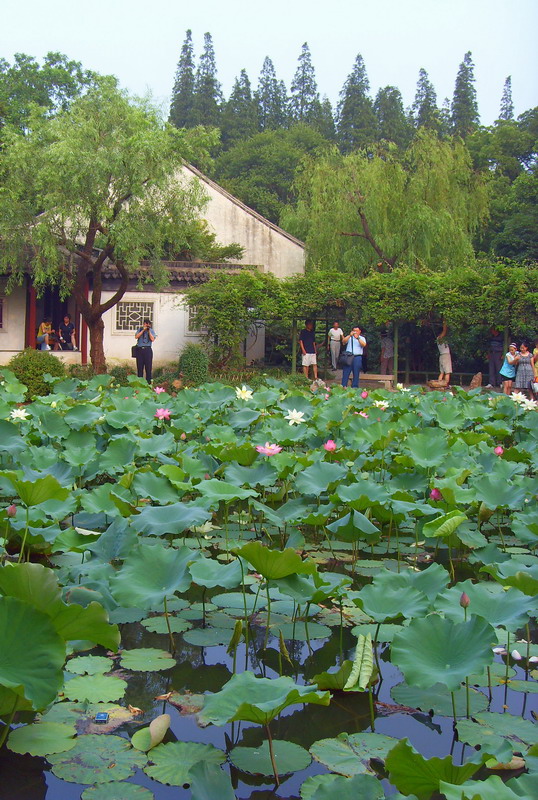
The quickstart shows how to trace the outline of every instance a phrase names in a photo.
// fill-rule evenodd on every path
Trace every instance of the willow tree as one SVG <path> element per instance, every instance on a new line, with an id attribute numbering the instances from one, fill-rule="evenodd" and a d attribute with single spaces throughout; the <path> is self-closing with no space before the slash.
<path id="1" fill-rule="evenodd" d="M 180 131 L 163 122 L 149 105 L 129 99 L 111 79 L 101 79 L 66 111 L 50 119 L 36 114 L 28 123 L 26 135 L 5 129 L 0 164 L 0 273 L 9 274 L 9 288 L 20 282 L 29 268 L 38 294 L 48 285 L 57 285 L 62 296 L 73 295 L 89 330 L 93 369 L 101 373 L 106 367 L 103 346 L 103 314 L 120 301 L 140 260 L 148 260 L 155 266 L 147 272 L 147 279 L 162 285 L 168 281 L 160 262 L 161 257 L 189 249 L 191 240 L 199 240 L 201 228 L 198 217 L 206 199 L 198 181 L 177 180 L 183 159 L 199 158 L 205 151 L 206 134 L 199 130 Z M 109 299 L 103 299 L 102 270 L 106 263 L 113 263 L 119 274 L 119 287 Z M 88 297 L 88 278 L 92 283 L 92 292 Z"/>
<path id="2" fill-rule="evenodd" d="M 391 271 L 398 263 L 441 270 L 455 264 L 473 263 L 472 237 L 487 215 L 487 194 L 485 182 L 473 169 L 468 152 L 463 142 L 440 140 L 433 132 L 419 131 L 403 158 L 393 145 L 376 153 L 361 151 L 344 156 L 335 151 L 306 163 L 295 183 L 299 199 L 295 209 L 288 209 L 281 219 L 283 227 L 306 241 L 309 268 L 338 268 L 361 277 L 375 267 L 382 271 Z"/>

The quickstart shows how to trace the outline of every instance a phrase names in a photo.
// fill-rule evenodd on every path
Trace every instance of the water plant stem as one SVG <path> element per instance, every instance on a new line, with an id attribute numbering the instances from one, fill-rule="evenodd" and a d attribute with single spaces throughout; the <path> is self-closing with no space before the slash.
<path id="1" fill-rule="evenodd" d="M 451 691 L 451 696 L 452 706 L 454 725 L 457 721 L 456 708 L 455 696 L 454 691 Z"/>
<path id="2" fill-rule="evenodd" d="M 168 598 L 164 597 L 164 613 L 166 624 L 168 631 L 169 638 L 172 656 L 175 654 L 175 643 L 169 620 L 169 615 L 167 603 L 167 599 Z"/>
<path id="3" fill-rule="evenodd" d="M 375 732 L 375 721 L 374 706 L 373 697 L 372 686 L 373 685 L 369 684 L 368 689 L 369 706 L 370 712 L 370 716 L 371 728 L 372 732 Z"/>
<path id="4" fill-rule="evenodd" d="M 0 750 L 5 742 L 9 733 L 17 708 L 19 698 L 16 695 L 13 707 L 7 720 L 4 726 L 0 732 Z"/>
<path id="5" fill-rule="evenodd" d="M 265 727 L 267 735 L 269 750 L 270 758 L 277 787 L 281 784 L 280 783 L 277 769 L 275 759 L 273 747 L 273 742 L 272 737 L 270 731 L 269 724 L 265 724 Z"/>
<path id="6" fill-rule="evenodd" d="M 28 532 L 29 528 L 29 509 L 27 506 L 26 511 L 26 520 L 25 529 L 21 545 L 19 554 L 18 563 L 21 563 L 24 555 L 24 550 L 26 542 Z"/>
<path id="7" fill-rule="evenodd" d="M 266 581 L 267 608 L 267 615 L 266 628 L 264 640 L 264 649 L 266 649 L 268 644 L 269 632 L 270 628 L 271 608 L 271 601 L 269 589 L 269 581 Z"/>

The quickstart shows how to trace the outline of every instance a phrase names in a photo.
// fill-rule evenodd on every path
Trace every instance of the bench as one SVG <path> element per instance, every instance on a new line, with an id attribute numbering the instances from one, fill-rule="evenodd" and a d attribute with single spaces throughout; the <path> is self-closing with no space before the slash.
<path id="1" fill-rule="evenodd" d="M 388 389 L 392 389 L 394 384 L 394 380 L 393 375 L 381 374 L 377 374 L 366 372 L 361 372 L 360 377 L 360 381 L 371 381 L 376 382 L 383 383 L 383 388 Z"/>

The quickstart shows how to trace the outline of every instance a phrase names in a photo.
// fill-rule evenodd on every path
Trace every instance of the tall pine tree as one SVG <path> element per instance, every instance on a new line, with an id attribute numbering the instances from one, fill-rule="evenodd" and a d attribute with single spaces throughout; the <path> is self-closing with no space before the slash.
<path id="1" fill-rule="evenodd" d="M 298 66 L 291 85 L 290 112 L 291 118 L 294 123 L 310 123 L 317 112 L 319 114 L 320 104 L 315 74 L 311 59 L 311 55 L 307 42 L 302 45 L 301 53 L 298 60 Z"/>
<path id="2" fill-rule="evenodd" d="M 437 96 L 434 88 L 425 69 L 421 67 L 419 74 L 414 102 L 412 105 L 412 114 L 415 126 L 419 128 L 423 127 L 437 130 L 439 127 L 439 113 L 437 107 Z"/>
<path id="3" fill-rule="evenodd" d="M 191 29 L 186 32 L 186 37 L 182 46 L 174 83 L 169 118 L 169 122 L 179 128 L 193 126 L 194 80 L 194 60 Z"/>
<path id="4" fill-rule="evenodd" d="M 259 78 L 258 87 L 254 95 L 257 106 L 259 131 L 271 130 L 287 126 L 287 93 L 283 81 L 278 81 L 272 60 L 266 56 Z"/>
<path id="5" fill-rule="evenodd" d="M 195 125 L 218 126 L 220 119 L 220 106 L 223 100 L 220 83 L 218 82 L 216 64 L 212 38 L 210 33 L 204 33 L 204 49 L 200 59 L 196 73 L 193 109 L 193 119 Z"/>
<path id="6" fill-rule="evenodd" d="M 505 81 L 502 95 L 499 115 L 499 119 L 504 120 L 512 120 L 513 118 L 514 111 L 512 99 L 512 93 L 511 76 L 508 76 Z"/>
<path id="7" fill-rule="evenodd" d="M 224 146 L 228 147 L 243 139 L 249 138 L 258 132 L 257 115 L 257 107 L 252 95 L 251 84 L 245 69 L 242 69 L 240 75 L 235 81 L 230 97 L 224 106 L 221 118 L 221 138 Z"/>
<path id="8" fill-rule="evenodd" d="M 404 147 L 410 142 L 412 130 L 407 119 L 404 111 L 402 97 L 400 91 L 395 87 L 391 86 L 387 86 L 378 90 L 374 103 L 374 110 L 377 118 L 378 128 L 378 138 L 394 142 L 400 147 Z"/>
<path id="9" fill-rule="evenodd" d="M 348 76 L 340 93 L 340 98 L 337 109 L 337 129 L 338 139 L 343 152 L 349 152 L 375 141 L 377 137 L 377 122 L 369 92 L 369 83 L 364 62 L 362 57 L 359 53 L 355 60 L 352 72 Z"/>
<path id="10" fill-rule="evenodd" d="M 460 65 L 456 79 L 451 109 L 451 118 L 452 132 L 464 138 L 470 134 L 478 126 L 479 118 L 474 80 L 474 66 L 470 51 L 465 54 L 463 61 Z"/>

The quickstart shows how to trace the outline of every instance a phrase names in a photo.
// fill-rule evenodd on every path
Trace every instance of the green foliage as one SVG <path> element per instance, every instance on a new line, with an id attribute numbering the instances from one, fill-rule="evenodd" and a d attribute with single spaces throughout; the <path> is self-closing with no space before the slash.
<path id="1" fill-rule="evenodd" d="M 485 217 L 487 210 L 487 196 L 483 182 L 473 172 L 468 152 L 461 141 L 440 141 L 435 134 L 423 130 L 418 133 L 402 160 L 393 146 L 375 156 L 362 150 L 343 157 L 335 152 L 310 162 L 295 181 L 299 199 L 295 210 L 288 208 L 281 222 L 287 229 L 306 240 L 309 266 L 326 267 L 330 264 L 356 275 L 363 276 L 377 263 L 385 270 L 399 263 L 445 270 L 450 264 L 461 265 L 473 262 L 472 237 Z"/>
<path id="2" fill-rule="evenodd" d="M 193 126 L 192 112 L 194 99 L 194 61 L 192 39 L 192 33 L 190 29 L 186 31 L 186 36 L 182 46 L 173 88 L 169 119 L 169 122 L 178 128 Z"/>
<path id="3" fill-rule="evenodd" d="M 180 356 L 179 361 L 179 369 L 183 376 L 185 382 L 196 386 L 206 381 L 208 377 L 209 363 L 209 359 L 206 348 L 202 345 L 194 343 L 188 343 L 185 347 Z"/>
<path id="4" fill-rule="evenodd" d="M 377 129 L 376 119 L 372 101 L 369 95 L 369 83 L 363 58 L 359 53 L 355 60 L 353 68 L 340 93 L 340 99 L 337 111 L 337 125 L 338 139 L 343 153 L 349 153 L 356 149 L 370 144 L 376 140 Z"/>
<path id="5" fill-rule="evenodd" d="M 125 386 L 129 385 L 129 376 L 136 374 L 134 370 L 131 367 L 118 365 L 110 369 L 108 374 L 112 376 L 115 384 L 121 386 Z"/>
<path id="6" fill-rule="evenodd" d="M 9 363 L 9 367 L 21 382 L 27 387 L 26 398 L 29 400 L 37 396 L 49 395 L 51 388 L 51 384 L 45 381 L 45 375 L 50 375 L 54 377 L 62 377 L 66 374 L 63 362 L 49 352 L 36 350 L 32 348 L 28 348 L 12 357 Z"/>

